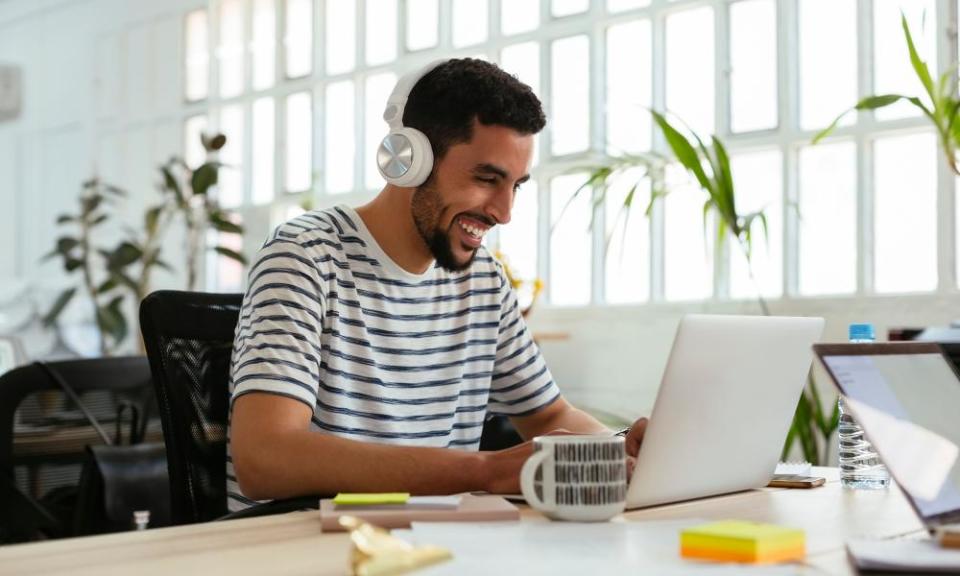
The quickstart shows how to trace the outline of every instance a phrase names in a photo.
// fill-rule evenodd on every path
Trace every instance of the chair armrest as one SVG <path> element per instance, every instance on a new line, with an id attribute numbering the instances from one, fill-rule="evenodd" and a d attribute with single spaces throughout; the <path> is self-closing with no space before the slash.
<path id="1" fill-rule="evenodd" d="M 215 521 L 220 521 L 264 516 L 276 514 L 280 514 L 308 509 L 318 509 L 320 499 L 329 497 L 327 496 L 309 496 L 305 497 L 301 497 L 278 500 L 252 506 L 246 509 L 230 513 L 216 519 Z"/>

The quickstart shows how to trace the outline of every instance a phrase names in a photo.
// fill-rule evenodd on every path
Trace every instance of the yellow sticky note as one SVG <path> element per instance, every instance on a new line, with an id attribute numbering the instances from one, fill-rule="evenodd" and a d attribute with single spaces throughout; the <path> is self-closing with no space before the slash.
<path id="1" fill-rule="evenodd" d="M 805 553 L 805 533 L 801 530 L 773 525 L 743 521 L 721 521 L 689 528 L 681 532 L 681 555 L 685 557 L 725 561 L 768 563 L 803 559 Z"/>
<path id="2" fill-rule="evenodd" d="M 362 506 L 385 505 L 405 505 L 410 497 L 410 493 L 338 493 L 333 500 L 334 504 L 340 506 Z"/>

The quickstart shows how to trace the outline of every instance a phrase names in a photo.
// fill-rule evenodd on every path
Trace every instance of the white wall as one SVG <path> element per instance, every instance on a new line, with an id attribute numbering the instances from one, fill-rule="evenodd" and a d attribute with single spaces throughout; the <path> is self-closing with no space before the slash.
<path id="1" fill-rule="evenodd" d="M 118 207 L 123 223 L 139 227 L 144 206 L 160 199 L 155 187 L 156 166 L 172 154 L 180 154 L 183 108 L 180 97 L 181 19 L 188 8 L 206 3 L 201 0 L 166 0 L 159 2 L 116 0 L 7 0 L 0 3 L 0 62 L 20 66 L 24 77 L 22 116 L 0 126 L 0 287 L 16 295 L 24 285 L 44 309 L 62 288 L 76 281 L 64 274 L 55 260 L 40 264 L 41 257 L 52 249 L 58 233 L 53 224 L 58 213 L 75 212 L 81 181 L 96 175 L 129 191 L 129 198 Z M 66 314 L 67 320 L 90 316 L 78 297 Z M 178 280 L 158 274 L 154 287 L 179 286 Z M 118 226 L 101 239 L 106 246 L 122 234 Z M 177 261 L 177 256 L 167 253 L 168 260 Z"/>

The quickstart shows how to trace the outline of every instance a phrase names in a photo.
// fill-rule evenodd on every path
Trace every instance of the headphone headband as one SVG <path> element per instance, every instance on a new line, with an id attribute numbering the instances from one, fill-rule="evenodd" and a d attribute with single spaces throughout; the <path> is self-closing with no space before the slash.
<path id="1" fill-rule="evenodd" d="M 410 92 L 420 79 L 441 64 L 448 60 L 443 59 L 433 61 L 421 68 L 405 75 L 400 78 L 388 98 L 386 107 L 384 111 L 383 118 L 387 123 L 391 131 L 398 129 L 403 127 L 403 115 Z"/>

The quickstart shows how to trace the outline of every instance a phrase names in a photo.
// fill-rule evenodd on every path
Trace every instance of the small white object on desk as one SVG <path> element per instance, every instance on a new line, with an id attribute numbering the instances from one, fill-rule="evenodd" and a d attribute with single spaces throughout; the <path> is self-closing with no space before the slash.
<path id="1" fill-rule="evenodd" d="M 779 462 L 776 467 L 774 474 L 781 475 L 811 476 L 812 467 L 811 463 L 804 461 L 789 461 L 787 462 Z"/>

